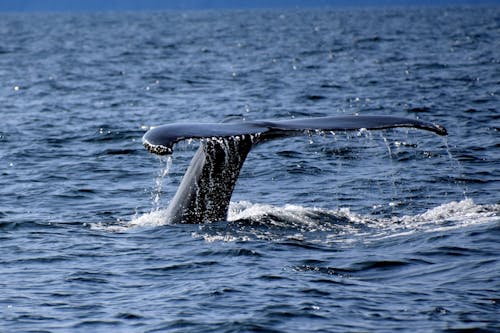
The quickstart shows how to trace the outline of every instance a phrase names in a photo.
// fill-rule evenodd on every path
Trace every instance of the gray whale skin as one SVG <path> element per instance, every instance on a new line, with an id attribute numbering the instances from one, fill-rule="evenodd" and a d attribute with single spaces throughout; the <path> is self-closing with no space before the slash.
<path id="1" fill-rule="evenodd" d="M 175 143 L 189 139 L 201 139 L 201 143 L 188 168 L 175 195 L 167 208 L 167 215 L 170 223 L 203 223 L 226 220 L 231 196 L 239 174 L 247 155 L 254 145 L 274 139 L 307 134 L 311 131 L 355 131 L 363 129 L 372 130 L 380 130 L 401 127 L 415 128 L 430 131 L 440 135 L 448 135 L 444 127 L 429 122 L 407 118 L 387 116 L 341 116 L 339 117 L 325 117 L 309 118 L 275 121 L 253 121 L 233 123 L 174 123 L 151 128 L 143 137 L 142 142 L 146 149 L 152 153 L 159 155 L 165 155 L 172 154 Z"/>

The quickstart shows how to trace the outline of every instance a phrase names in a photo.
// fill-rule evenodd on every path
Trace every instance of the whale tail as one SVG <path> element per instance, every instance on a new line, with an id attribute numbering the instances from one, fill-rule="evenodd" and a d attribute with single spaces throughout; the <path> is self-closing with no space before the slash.
<path id="1" fill-rule="evenodd" d="M 155 154 L 160 155 L 172 154 L 175 143 L 188 139 L 202 139 L 201 144 L 194 156 L 182 180 L 178 190 L 171 201 L 167 210 L 167 215 L 172 223 L 201 223 L 226 220 L 230 199 L 241 169 L 248 154 L 255 144 L 278 138 L 301 135 L 310 131 L 351 131 L 363 129 L 372 130 L 377 130 L 401 127 L 410 127 L 430 131 L 440 135 L 447 135 L 446 129 L 439 125 L 419 120 L 386 116 L 343 116 L 341 117 L 325 117 L 276 121 L 258 121 L 234 123 L 210 124 L 199 124 L 185 123 L 169 124 L 152 128 L 143 136 L 143 143 L 146 149 Z"/>

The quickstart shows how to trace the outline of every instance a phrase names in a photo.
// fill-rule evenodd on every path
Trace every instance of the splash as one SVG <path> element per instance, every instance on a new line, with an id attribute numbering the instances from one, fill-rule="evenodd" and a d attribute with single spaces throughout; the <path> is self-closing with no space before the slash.
<path id="1" fill-rule="evenodd" d="M 130 232 L 136 230 L 140 230 L 144 228 L 151 228 L 163 226 L 168 225 L 168 220 L 166 210 L 156 210 L 147 213 L 141 214 L 136 213 L 130 221 L 123 220 L 119 220 L 112 223 L 103 222 L 89 223 L 86 225 L 92 230 L 98 230 L 113 233 L 123 233 Z"/>
<path id="2" fill-rule="evenodd" d="M 379 218 L 369 215 L 357 214 L 346 208 L 335 210 L 328 210 L 317 208 L 307 208 L 295 205 L 286 205 L 282 207 L 262 204 L 254 204 L 244 201 L 231 204 L 228 221 L 230 222 L 201 225 L 199 232 L 193 233 L 193 237 L 201 238 L 208 242 L 221 241 L 229 242 L 254 240 L 283 241 L 290 240 L 309 243 L 346 245 L 358 242 L 368 243 L 382 239 L 396 237 L 401 237 L 420 232 L 441 232 L 486 223 L 496 223 L 500 221 L 500 205 L 477 205 L 470 198 L 458 202 L 454 201 L 433 208 L 421 214 L 398 217 Z"/>
<path id="3" fill-rule="evenodd" d="M 166 209 L 157 210 L 153 211 L 141 215 L 137 215 L 127 224 L 127 228 L 133 228 L 154 227 L 163 226 L 169 224 L 167 213 Z"/>
<path id="4" fill-rule="evenodd" d="M 345 208 L 334 210 L 328 210 L 317 208 L 307 208 L 296 205 L 276 206 L 246 202 L 230 203 L 228 221 L 202 224 L 193 236 L 202 238 L 208 241 L 245 241 L 255 239 L 264 239 L 271 240 L 290 239 L 312 241 L 323 243 L 347 243 L 361 240 L 366 241 L 422 231 L 436 231 L 462 227 L 471 224 L 486 222 L 498 217 L 498 206 L 478 206 L 471 200 L 466 199 L 456 202 L 450 202 L 434 208 L 422 214 L 382 218 L 378 216 L 356 214 Z M 172 161 L 170 156 L 161 160 L 162 168 L 157 176 L 152 194 L 153 207 L 150 212 L 133 218 L 128 224 L 128 228 L 162 226 L 170 223 L 165 210 L 160 210 L 160 201 L 164 179 L 168 176 Z M 392 143 L 382 134 L 383 145 L 392 163 L 394 151 L 390 150 L 393 143 L 396 148 L 405 147 L 416 148 L 416 144 L 398 141 Z M 379 148 L 370 131 L 361 128 L 356 136 L 366 138 L 365 147 L 368 143 L 369 148 Z M 202 138 L 198 141 L 217 141 L 225 150 L 229 149 L 227 141 L 223 138 Z M 331 135 L 339 150 L 336 132 L 316 132 L 320 136 Z M 393 198 L 398 198 L 394 175 L 391 173 Z M 398 203 L 393 200 L 388 204 L 396 210 Z M 251 135 L 252 142 L 259 139 Z M 349 140 L 351 136 L 347 135 L 345 139 Z M 235 137 L 236 142 L 241 138 Z"/>
<path id="5" fill-rule="evenodd" d="M 159 156 L 160 165 L 160 169 L 155 179 L 154 186 L 151 192 L 152 207 L 150 212 L 139 215 L 137 212 L 129 222 L 120 220 L 113 224 L 103 223 L 94 223 L 90 224 L 91 229 L 102 230 L 110 232 L 126 232 L 129 230 L 140 227 L 153 227 L 165 225 L 168 223 L 167 219 L 166 210 L 160 208 L 161 206 L 161 200 L 165 179 L 168 179 L 172 164 L 172 156 Z"/>

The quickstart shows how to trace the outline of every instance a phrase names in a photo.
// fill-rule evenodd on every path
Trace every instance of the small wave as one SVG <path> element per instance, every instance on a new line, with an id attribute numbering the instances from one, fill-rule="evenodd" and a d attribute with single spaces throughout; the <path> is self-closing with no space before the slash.
<path id="1" fill-rule="evenodd" d="M 101 230 L 109 232 L 126 232 L 138 228 L 147 228 L 163 226 L 169 224 L 167 219 L 166 210 L 155 210 L 148 213 L 145 213 L 141 215 L 136 214 L 129 222 L 120 220 L 113 223 L 90 223 L 89 225 L 91 229 L 96 230 Z"/>
<path id="2" fill-rule="evenodd" d="M 390 220 L 404 225 L 413 227 L 424 226 L 429 224 L 438 225 L 446 229 L 449 227 L 458 227 L 489 222 L 494 218 L 498 221 L 500 210 L 500 204 L 490 205 L 478 205 L 474 203 L 472 199 L 466 199 L 459 202 L 454 201 L 434 208 L 427 211 L 425 213 L 413 216 L 406 216 L 396 219 L 392 219 Z"/>

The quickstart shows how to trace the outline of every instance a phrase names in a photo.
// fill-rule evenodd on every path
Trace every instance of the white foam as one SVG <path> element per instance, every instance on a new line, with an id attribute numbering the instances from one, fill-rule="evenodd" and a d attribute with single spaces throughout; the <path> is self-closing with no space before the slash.
<path id="1" fill-rule="evenodd" d="M 366 242 L 389 237 L 401 237 L 420 232 L 432 232 L 445 231 L 485 223 L 494 223 L 500 221 L 500 205 L 477 205 L 470 198 L 457 202 L 450 202 L 433 208 L 421 214 L 384 218 L 354 213 L 346 208 L 335 210 L 328 210 L 316 208 L 308 208 L 292 205 L 288 205 L 281 207 L 259 204 L 255 204 L 245 201 L 234 203 L 230 206 L 229 221 L 235 221 L 242 220 L 261 221 L 267 217 L 272 216 L 265 222 L 272 225 L 290 229 L 296 229 L 307 239 L 307 234 L 319 231 L 324 232 L 322 241 L 347 243 L 361 240 Z"/>
<path id="2" fill-rule="evenodd" d="M 230 203 L 228 222 L 234 226 L 229 228 L 225 227 L 217 229 L 217 222 L 212 228 L 209 224 L 200 226 L 200 230 L 192 235 L 196 238 L 202 238 L 206 241 L 211 242 L 220 241 L 224 242 L 247 241 L 254 239 L 275 240 L 292 239 L 312 242 L 349 244 L 355 242 L 368 242 L 391 237 L 403 237 L 419 232 L 440 232 L 485 223 L 500 223 L 500 205 L 477 205 L 470 198 L 457 202 L 449 202 L 433 208 L 421 214 L 383 218 L 369 215 L 357 214 L 346 208 L 335 210 L 329 210 L 318 208 L 308 208 L 296 205 L 275 206 L 244 201 Z M 166 210 L 156 210 L 135 216 L 128 222 L 124 221 L 111 225 L 106 225 L 97 223 L 91 224 L 91 228 L 105 230 L 109 232 L 124 232 L 132 229 L 164 226 L 170 224 Z"/>
<path id="3" fill-rule="evenodd" d="M 166 209 L 162 210 L 157 210 L 137 216 L 128 223 L 128 226 L 132 228 L 137 227 L 156 227 L 165 225 L 169 224 L 167 216 Z"/>
<path id="4" fill-rule="evenodd" d="M 211 243 L 214 242 L 230 242 L 243 241 L 243 242 L 252 240 L 251 239 L 251 238 L 247 236 L 243 236 L 227 234 L 218 234 L 212 235 L 201 232 L 196 232 L 192 233 L 192 238 L 201 238 L 207 242 Z"/>
<path id="5" fill-rule="evenodd" d="M 99 222 L 97 223 L 88 223 L 90 229 L 95 230 L 102 230 L 108 232 L 126 232 L 134 229 L 143 228 L 163 226 L 169 224 L 168 218 L 167 217 L 166 210 L 155 210 L 148 213 L 145 213 L 140 215 L 136 214 L 130 221 L 124 221 L 120 220 L 112 224 Z"/>

